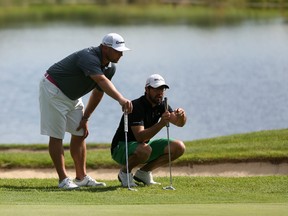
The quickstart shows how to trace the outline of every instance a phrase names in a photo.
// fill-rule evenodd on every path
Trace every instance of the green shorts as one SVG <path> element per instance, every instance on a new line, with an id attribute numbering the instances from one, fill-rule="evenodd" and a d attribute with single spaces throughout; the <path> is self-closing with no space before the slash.
<path id="1" fill-rule="evenodd" d="M 148 163 L 156 159 L 162 155 L 164 154 L 164 150 L 165 148 L 168 144 L 168 139 L 163 138 L 161 139 L 150 140 L 147 144 L 152 148 L 152 152 L 149 158 L 145 163 Z M 113 160 L 122 165 L 125 165 L 126 163 L 126 156 L 125 142 L 121 142 L 123 141 L 119 142 L 117 146 L 114 148 L 112 156 Z M 138 146 L 139 144 L 138 142 L 134 141 L 130 142 L 128 142 L 128 154 L 129 156 L 133 154 Z M 170 142 L 174 140 L 170 138 Z"/>

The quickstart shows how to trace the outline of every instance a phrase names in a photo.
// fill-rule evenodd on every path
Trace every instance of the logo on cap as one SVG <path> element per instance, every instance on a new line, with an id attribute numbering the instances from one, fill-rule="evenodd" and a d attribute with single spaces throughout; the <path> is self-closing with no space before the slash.
<path id="1" fill-rule="evenodd" d="M 102 43 L 103 45 L 111 47 L 116 50 L 121 52 L 124 51 L 131 50 L 125 46 L 125 43 L 123 37 L 118 34 L 114 33 L 110 33 L 106 35 L 105 35 L 102 41 Z"/>
<path id="2" fill-rule="evenodd" d="M 164 78 L 160 75 L 158 74 L 154 74 L 150 76 L 146 81 L 146 87 L 148 86 L 152 86 L 150 87 L 156 88 L 160 86 L 165 86 L 165 88 L 169 88 L 169 87 L 165 82 Z"/>

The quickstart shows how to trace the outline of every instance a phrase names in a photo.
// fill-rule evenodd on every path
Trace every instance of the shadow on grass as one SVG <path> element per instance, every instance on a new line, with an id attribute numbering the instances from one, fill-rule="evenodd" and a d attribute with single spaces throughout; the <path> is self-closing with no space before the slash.
<path id="1" fill-rule="evenodd" d="M 118 189 L 119 188 L 123 188 L 119 185 L 120 186 L 116 185 L 118 186 L 114 186 L 98 187 L 84 187 L 83 189 L 83 187 L 78 190 L 78 191 L 93 192 L 101 192 L 114 191 Z"/>
<path id="2" fill-rule="evenodd" d="M 50 192 L 70 192 L 74 191 L 81 192 L 101 192 L 114 191 L 118 189 L 119 188 L 123 188 L 120 186 L 115 186 L 97 187 L 82 187 L 78 189 L 71 190 L 61 189 L 57 187 L 53 186 L 18 186 L 8 185 L 4 185 L 0 188 L 12 191 L 22 192 L 33 191 Z"/>

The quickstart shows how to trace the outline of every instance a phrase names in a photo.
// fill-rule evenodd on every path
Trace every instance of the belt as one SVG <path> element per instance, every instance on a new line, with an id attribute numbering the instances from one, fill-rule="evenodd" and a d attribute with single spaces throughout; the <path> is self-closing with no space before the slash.
<path id="1" fill-rule="evenodd" d="M 46 72 L 44 75 L 47 80 L 48 80 L 57 87 L 58 87 L 54 79 Z"/>

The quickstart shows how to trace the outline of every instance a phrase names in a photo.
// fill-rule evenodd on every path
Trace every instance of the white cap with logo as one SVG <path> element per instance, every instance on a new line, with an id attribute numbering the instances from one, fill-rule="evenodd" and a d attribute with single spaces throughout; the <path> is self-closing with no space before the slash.
<path id="1" fill-rule="evenodd" d="M 125 43 L 123 37 L 116 33 L 110 33 L 106 35 L 105 35 L 102 41 L 102 45 L 109 46 L 107 47 L 111 47 L 116 50 L 121 52 L 124 51 L 131 50 L 125 46 Z"/>
<path id="2" fill-rule="evenodd" d="M 169 88 L 169 87 L 165 82 L 164 78 L 158 74 L 154 74 L 150 76 L 146 81 L 146 85 L 145 85 L 146 87 L 150 86 L 154 88 L 159 88 L 157 87 L 164 86 L 165 88 Z"/>

